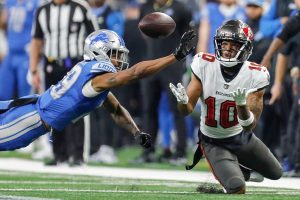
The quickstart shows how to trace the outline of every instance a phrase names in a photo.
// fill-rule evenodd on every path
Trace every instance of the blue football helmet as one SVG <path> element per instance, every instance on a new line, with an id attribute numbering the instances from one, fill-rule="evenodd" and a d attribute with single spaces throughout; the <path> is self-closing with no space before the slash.
<path id="1" fill-rule="evenodd" d="M 129 50 L 126 48 L 124 40 L 116 33 L 114 31 L 103 29 L 100 30 L 94 31 L 93 33 L 89 34 L 85 40 L 84 49 L 84 59 L 87 60 L 92 60 L 96 59 L 98 61 L 107 61 L 111 62 L 113 60 L 111 59 L 116 60 L 119 64 L 119 66 L 115 66 L 117 70 L 117 71 L 122 70 L 128 68 L 129 63 L 128 62 L 128 56 Z"/>

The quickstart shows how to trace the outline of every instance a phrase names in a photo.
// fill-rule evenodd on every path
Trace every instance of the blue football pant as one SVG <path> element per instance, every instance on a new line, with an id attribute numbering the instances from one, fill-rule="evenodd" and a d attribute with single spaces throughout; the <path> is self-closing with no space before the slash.
<path id="1" fill-rule="evenodd" d="M 29 58 L 27 54 L 8 54 L 3 61 L 3 62 L 0 68 L 0 101 L 3 100 L 9 100 L 15 98 L 24 96 L 29 95 L 31 90 L 31 86 L 28 83 L 26 78 L 29 66 Z M 13 96 L 16 94 L 18 96 Z"/>
<path id="2" fill-rule="evenodd" d="M 11 108 L 11 109 L 1 114 L 0 115 L 0 151 L 12 150 L 22 148 L 27 146 L 37 138 L 42 135 L 48 132 L 41 120 L 40 116 L 37 111 L 35 104 L 30 104 L 22 106 Z"/>

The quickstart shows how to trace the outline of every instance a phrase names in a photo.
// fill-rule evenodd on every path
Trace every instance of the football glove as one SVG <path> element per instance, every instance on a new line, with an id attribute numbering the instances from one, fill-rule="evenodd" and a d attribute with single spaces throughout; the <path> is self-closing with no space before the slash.
<path id="1" fill-rule="evenodd" d="M 135 140 L 142 146 L 146 148 L 150 148 L 151 146 L 151 144 L 152 140 L 151 135 L 147 134 L 148 133 L 140 132 L 140 131 L 136 133 L 134 137 Z"/>
<path id="2" fill-rule="evenodd" d="M 195 36 L 195 34 L 193 30 L 189 30 L 182 35 L 179 46 L 178 46 L 173 54 L 174 54 L 175 58 L 179 61 L 186 57 L 189 54 L 195 49 L 195 46 L 191 45 L 191 41 Z"/>
<path id="3" fill-rule="evenodd" d="M 250 89 L 246 92 L 246 88 L 240 89 L 242 88 L 237 88 L 237 91 L 231 92 L 231 94 L 236 103 L 236 105 L 242 106 L 246 105 L 246 100 L 249 94 L 258 90 L 256 89 L 258 88 Z"/>
<path id="4" fill-rule="evenodd" d="M 172 92 L 177 99 L 178 102 L 182 104 L 187 104 L 189 100 L 189 99 L 186 93 L 185 89 L 180 82 L 179 84 L 178 82 L 177 87 L 175 86 L 171 83 L 170 82 L 169 86 Z"/>

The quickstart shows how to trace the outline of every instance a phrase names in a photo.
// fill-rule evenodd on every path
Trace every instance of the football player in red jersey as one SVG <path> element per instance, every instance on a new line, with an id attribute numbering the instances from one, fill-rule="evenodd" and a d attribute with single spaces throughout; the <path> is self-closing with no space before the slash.
<path id="1" fill-rule="evenodd" d="M 215 55 L 203 53 L 198 53 L 194 58 L 192 65 L 192 77 L 186 92 L 182 85 L 178 82 L 177 87 L 170 83 L 170 88 L 177 99 L 179 111 L 184 114 L 188 114 L 192 112 L 199 98 L 201 103 L 201 115 L 199 135 L 199 148 L 196 154 L 204 154 L 215 177 L 223 187 L 226 193 L 234 193 L 241 194 L 245 193 L 245 181 L 254 181 L 259 182 L 263 181 L 263 177 L 275 180 L 282 176 L 282 169 L 280 164 L 263 142 L 256 137 L 252 130 L 261 114 L 263 106 L 263 99 L 264 89 L 269 83 L 269 74 L 266 68 L 258 64 L 247 61 L 252 52 L 252 43 L 253 35 L 249 26 L 240 20 L 229 20 L 217 29 L 214 39 L 215 47 Z M 195 158 L 193 165 L 186 167 L 190 169 L 198 162 Z"/>

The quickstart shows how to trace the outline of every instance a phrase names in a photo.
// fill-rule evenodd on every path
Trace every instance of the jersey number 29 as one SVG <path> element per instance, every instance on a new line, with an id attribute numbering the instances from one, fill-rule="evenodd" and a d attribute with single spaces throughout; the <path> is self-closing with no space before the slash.
<path id="1" fill-rule="evenodd" d="M 81 72 L 82 68 L 78 65 L 77 65 L 73 67 L 73 69 L 66 74 L 63 79 L 54 86 L 51 87 L 50 94 L 54 100 L 59 98 L 69 90 L 76 81 L 78 78 Z"/>

